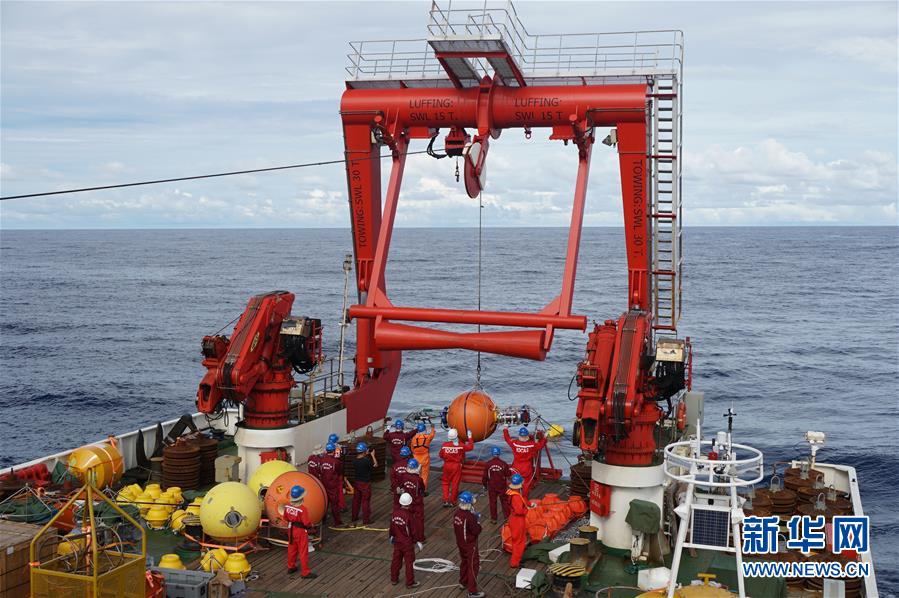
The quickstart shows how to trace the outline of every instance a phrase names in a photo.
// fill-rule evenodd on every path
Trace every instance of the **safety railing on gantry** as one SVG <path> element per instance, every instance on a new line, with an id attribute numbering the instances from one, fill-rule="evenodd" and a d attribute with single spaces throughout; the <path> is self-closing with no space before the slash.
<path id="1" fill-rule="evenodd" d="M 448 41 L 458 48 L 464 44 L 473 52 L 501 47 L 515 62 L 529 85 L 550 84 L 589 84 L 593 78 L 648 76 L 665 74 L 680 75 L 683 61 L 683 33 L 678 30 L 658 30 L 569 34 L 530 34 L 521 21 L 512 3 L 455 3 L 451 1 L 444 4 L 433 2 L 429 16 L 428 39 L 351 41 L 347 70 L 351 87 L 365 87 L 380 81 L 382 87 L 389 82 L 414 86 L 448 86 L 452 84 L 434 54 L 435 48 Z M 494 73 L 489 61 L 482 58 L 469 58 L 478 77 Z"/>

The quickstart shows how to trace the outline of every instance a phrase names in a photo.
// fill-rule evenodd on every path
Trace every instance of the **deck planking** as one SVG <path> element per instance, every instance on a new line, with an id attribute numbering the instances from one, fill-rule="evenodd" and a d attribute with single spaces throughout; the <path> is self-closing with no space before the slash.
<path id="1" fill-rule="evenodd" d="M 310 568 L 319 576 L 315 579 L 302 579 L 298 573 L 289 577 L 286 572 L 286 549 L 278 547 L 247 555 L 258 578 L 248 583 L 249 595 L 253 598 L 290 595 L 317 596 L 332 598 L 358 596 L 385 598 L 411 595 L 459 597 L 467 596 L 467 591 L 458 587 L 459 571 L 455 570 L 443 573 L 416 571 L 415 577 L 422 585 L 412 589 L 406 589 L 402 570 L 399 585 L 391 586 L 389 569 L 392 552 L 386 531 L 335 531 L 325 527 L 323 542 L 310 556 Z M 479 588 L 489 596 L 512 596 L 530 594 L 522 590 L 514 590 L 514 577 L 517 571 L 509 566 L 509 554 L 502 551 L 500 533 L 502 521 L 492 524 L 489 519 L 489 511 L 485 500 L 475 507 L 482 512 L 481 522 L 483 530 L 479 538 L 479 550 L 482 556 L 478 580 Z M 416 558 L 442 558 L 458 564 L 459 559 L 452 523 L 453 508 L 442 508 L 440 470 L 432 468 L 425 505 L 426 544 Z M 372 484 L 372 528 L 387 529 L 392 508 L 392 498 L 386 480 Z M 562 482 L 544 480 L 531 492 L 536 498 L 548 492 L 559 492 Z M 481 485 L 463 483 L 461 488 L 476 492 L 483 492 Z M 349 512 L 343 514 L 344 525 L 350 524 Z M 528 563 L 529 567 L 542 568 L 540 564 Z"/>

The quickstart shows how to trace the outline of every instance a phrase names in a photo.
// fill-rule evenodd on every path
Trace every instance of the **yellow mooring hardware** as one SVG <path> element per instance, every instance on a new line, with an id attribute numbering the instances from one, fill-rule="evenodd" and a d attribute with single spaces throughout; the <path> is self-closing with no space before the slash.
<path id="1" fill-rule="evenodd" d="M 113 596 L 125 598 L 145 598 L 146 534 L 140 524 L 95 487 L 88 484 L 78 490 L 58 512 L 35 536 L 30 545 L 31 573 L 31 595 L 35 598 L 52 598 L 60 596 L 76 596 L 88 598 L 98 598 L 102 596 Z M 72 549 L 61 551 L 48 561 L 40 562 L 36 559 L 41 544 L 51 526 L 79 500 L 83 498 L 86 508 L 81 511 L 89 517 L 69 536 Z M 94 501 L 104 501 L 141 534 L 140 553 L 129 552 L 119 533 L 113 528 L 106 526 L 100 528 L 96 525 Z"/>

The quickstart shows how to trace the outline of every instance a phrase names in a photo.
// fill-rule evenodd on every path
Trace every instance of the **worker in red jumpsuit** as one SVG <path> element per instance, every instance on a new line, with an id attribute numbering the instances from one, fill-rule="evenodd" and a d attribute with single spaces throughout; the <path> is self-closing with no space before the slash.
<path id="1" fill-rule="evenodd" d="M 423 499 L 425 491 L 424 483 L 420 475 L 420 464 L 415 458 L 411 458 L 407 463 L 405 473 L 400 475 L 399 480 L 399 486 L 404 493 L 409 494 L 412 498 L 412 502 L 410 506 L 410 512 L 412 516 L 412 528 L 413 540 L 421 543 L 425 543 L 424 522 L 424 512 Z"/>
<path id="2" fill-rule="evenodd" d="M 390 472 L 390 487 L 393 494 L 394 507 L 397 507 L 399 495 L 402 493 L 401 484 L 401 477 L 407 472 L 407 463 L 411 456 L 411 448 L 403 446 L 400 451 L 399 456 L 394 462 Z"/>
<path id="3" fill-rule="evenodd" d="M 512 469 L 523 477 L 524 483 L 522 490 L 523 496 L 526 500 L 535 477 L 535 461 L 539 453 L 546 445 L 546 439 L 541 432 L 537 432 L 537 440 L 531 440 L 527 427 L 520 427 L 518 437 L 515 441 L 511 437 L 507 426 L 505 426 L 503 432 L 505 440 L 510 447 L 513 455 Z"/>
<path id="4" fill-rule="evenodd" d="M 416 545 L 413 539 L 410 506 L 412 502 L 412 497 L 404 492 L 399 499 L 399 504 L 392 513 L 389 531 L 389 541 L 393 546 L 393 552 L 390 570 L 391 582 L 394 586 L 399 583 L 399 575 L 401 567 L 405 564 L 405 580 L 407 588 L 414 588 L 421 584 L 414 579 L 414 572 L 413 568 L 416 548 L 420 550 L 421 544 Z"/>
<path id="5" fill-rule="evenodd" d="M 392 431 L 385 432 L 384 437 L 391 456 L 391 462 L 396 462 L 400 457 L 400 451 L 403 446 L 408 446 L 411 440 L 417 432 L 414 430 L 404 431 L 404 421 L 397 419 L 394 423 Z"/>
<path id="6" fill-rule="evenodd" d="M 427 488 L 429 478 L 430 462 L 430 446 L 435 436 L 436 429 L 432 424 L 430 432 L 427 432 L 427 427 L 425 423 L 421 422 L 417 424 L 417 432 L 411 441 L 410 447 L 412 452 L 412 456 L 421 464 L 421 476 Z M 425 496 L 428 494 L 426 489 Z"/>
<path id="7" fill-rule="evenodd" d="M 339 526 L 343 525 L 338 495 L 342 489 L 343 483 L 343 465 L 341 460 L 337 459 L 334 455 L 336 448 L 335 444 L 329 443 L 326 447 L 326 455 L 322 456 L 321 466 L 322 482 L 325 488 L 334 524 Z"/>
<path id="8" fill-rule="evenodd" d="M 281 505 L 278 510 L 282 517 L 289 522 L 289 540 L 287 556 L 288 574 L 294 574 L 297 570 L 296 562 L 299 555 L 301 578 L 317 578 L 316 574 L 311 571 L 308 565 L 308 531 L 313 527 L 306 508 L 302 504 L 306 490 L 297 484 L 291 488 L 289 505 Z"/>
<path id="9" fill-rule="evenodd" d="M 526 517 L 528 510 L 528 504 L 521 491 L 524 481 L 523 476 L 515 472 L 511 477 L 507 494 L 509 496 L 511 512 L 508 521 L 510 536 L 511 553 L 510 566 L 514 568 L 520 567 L 521 559 L 527 545 L 526 534 Z"/>
<path id="10" fill-rule="evenodd" d="M 473 450 L 474 446 L 472 439 L 471 431 L 469 429 L 467 441 L 463 444 L 459 442 L 457 429 L 450 428 L 447 435 L 448 441 L 443 444 L 439 452 L 439 456 L 444 462 L 442 477 L 443 507 L 453 507 L 457 497 L 461 480 L 462 468 L 466 452 Z"/>
<path id="11" fill-rule="evenodd" d="M 459 581 L 460 587 L 468 590 L 468 598 L 483 598 L 485 594 L 479 591 L 477 585 L 477 577 L 479 569 L 478 537 L 482 529 L 479 521 L 481 515 L 473 510 L 474 498 L 470 492 L 464 491 L 459 494 L 459 508 L 453 516 L 453 525 L 457 546 L 460 556 L 460 574 Z"/>
<path id="12" fill-rule="evenodd" d="M 353 462 L 354 473 L 353 486 L 352 521 L 357 522 L 360 510 L 362 514 L 362 525 L 368 525 L 371 521 L 371 480 L 373 471 L 377 464 L 377 459 L 374 453 L 365 442 L 359 442 L 356 446 L 357 455 Z"/>
<path id="13" fill-rule="evenodd" d="M 342 462 L 342 448 L 339 442 L 339 436 L 333 432 L 328 438 L 328 444 L 333 444 L 335 447 L 334 456 Z M 341 512 L 347 511 L 344 483 L 341 486 L 338 492 L 338 505 Z"/>
<path id="14" fill-rule="evenodd" d="M 308 473 L 321 480 L 321 463 L 323 448 L 321 444 L 319 444 L 314 446 L 313 453 L 308 457 L 307 466 Z"/>
<path id="15" fill-rule="evenodd" d="M 501 452 L 500 447 L 491 447 L 492 458 L 486 462 L 481 483 L 487 488 L 491 522 L 495 524 L 497 520 L 497 509 L 496 504 L 499 500 L 502 509 L 503 517 L 508 518 L 510 509 L 508 496 L 506 492 L 508 485 L 508 480 L 511 473 L 509 465 L 500 458 Z"/>

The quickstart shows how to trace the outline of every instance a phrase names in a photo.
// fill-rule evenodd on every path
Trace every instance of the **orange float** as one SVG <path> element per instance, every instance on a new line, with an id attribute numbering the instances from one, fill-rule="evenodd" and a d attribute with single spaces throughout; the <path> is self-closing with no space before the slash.
<path id="1" fill-rule="evenodd" d="M 447 422 L 449 426 L 456 429 L 461 437 L 465 436 L 467 430 L 471 430 L 473 441 L 478 442 L 490 437 L 496 429 L 496 406 L 490 396 L 480 390 L 471 390 L 457 396 L 450 405 L 447 412 Z"/>
<path id="2" fill-rule="evenodd" d="M 289 527 L 278 512 L 278 506 L 289 504 L 291 487 L 298 485 L 306 490 L 303 505 L 307 508 L 311 522 L 316 525 L 323 519 L 327 506 L 327 497 L 325 489 L 321 482 L 311 474 L 297 471 L 287 471 L 273 480 L 266 493 L 264 503 L 265 511 L 271 526 L 282 528 Z"/>
<path id="3" fill-rule="evenodd" d="M 569 505 L 571 509 L 573 516 L 579 517 L 585 514 L 587 510 L 587 505 L 583 498 L 579 496 L 572 496 L 569 501 Z"/>

